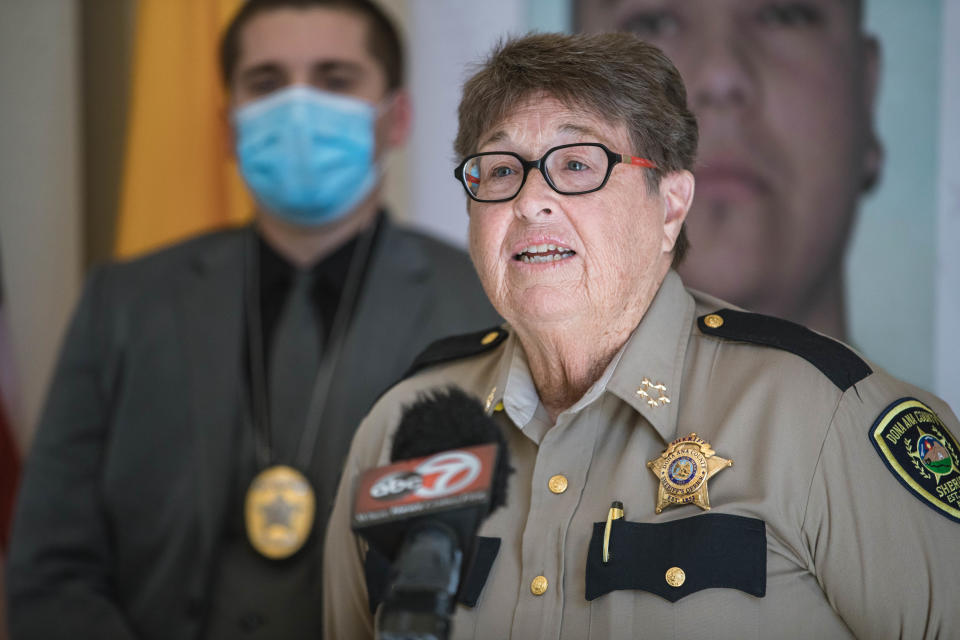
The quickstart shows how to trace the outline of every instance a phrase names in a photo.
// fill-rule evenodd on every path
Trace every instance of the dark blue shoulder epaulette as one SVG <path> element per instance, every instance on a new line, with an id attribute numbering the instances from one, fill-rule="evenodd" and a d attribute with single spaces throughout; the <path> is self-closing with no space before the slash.
<path id="1" fill-rule="evenodd" d="M 403 377 L 407 378 L 427 367 L 444 362 L 473 356 L 491 350 L 503 342 L 508 337 L 508 332 L 500 327 L 492 327 L 492 328 L 477 332 L 447 337 L 434 342 L 418 355 Z"/>
<path id="2" fill-rule="evenodd" d="M 803 358 L 816 367 L 843 392 L 873 372 L 869 365 L 851 350 L 841 343 L 812 331 L 801 325 L 779 318 L 753 313 L 724 309 L 697 318 L 701 333 L 722 338 L 769 346 L 790 352 Z"/>

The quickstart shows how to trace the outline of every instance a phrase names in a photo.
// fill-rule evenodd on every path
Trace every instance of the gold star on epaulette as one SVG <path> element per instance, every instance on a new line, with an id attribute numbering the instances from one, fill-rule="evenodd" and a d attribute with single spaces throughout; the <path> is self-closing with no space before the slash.
<path id="1" fill-rule="evenodd" d="M 647 463 L 648 468 L 660 479 L 657 503 L 654 511 L 659 514 L 665 508 L 673 505 L 694 504 L 705 510 L 709 510 L 710 506 L 707 488 L 707 481 L 723 469 L 732 465 L 734 461 L 717 456 L 709 443 L 698 437 L 694 432 L 689 435 L 672 442 L 660 457 Z"/>

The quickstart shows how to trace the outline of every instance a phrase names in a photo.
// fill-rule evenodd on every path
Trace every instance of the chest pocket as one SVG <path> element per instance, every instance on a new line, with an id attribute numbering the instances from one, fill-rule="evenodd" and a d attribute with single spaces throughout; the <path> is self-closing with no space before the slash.
<path id="1" fill-rule="evenodd" d="M 629 522 L 621 519 L 613 522 L 609 541 L 610 562 L 604 566 L 602 556 L 605 522 L 595 523 L 588 553 L 586 573 L 586 599 L 591 601 L 615 590 L 643 590 L 660 596 L 673 603 L 692 593 L 709 588 L 725 588 L 736 589 L 757 597 L 765 596 L 766 576 L 766 544 L 765 521 L 727 514 L 705 514 L 698 516 L 657 524 Z M 683 579 L 679 581 L 676 567 L 683 571 Z M 667 580 L 668 571 L 673 583 L 673 587 Z"/>

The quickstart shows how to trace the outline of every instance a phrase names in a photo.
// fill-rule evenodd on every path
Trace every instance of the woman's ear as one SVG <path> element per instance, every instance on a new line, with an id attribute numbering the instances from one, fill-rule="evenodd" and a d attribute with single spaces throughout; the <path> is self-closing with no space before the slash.
<path id="1" fill-rule="evenodd" d="M 693 174 L 688 170 L 672 171 L 662 177 L 660 183 L 660 193 L 664 203 L 664 233 L 662 250 L 666 253 L 672 252 L 675 243 L 692 204 L 695 188 L 695 180 Z"/>

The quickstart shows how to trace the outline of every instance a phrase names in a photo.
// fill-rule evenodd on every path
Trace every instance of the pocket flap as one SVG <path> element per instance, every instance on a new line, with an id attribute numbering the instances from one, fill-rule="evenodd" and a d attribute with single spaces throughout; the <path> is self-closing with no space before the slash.
<path id="1" fill-rule="evenodd" d="M 472 561 L 467 568 L 466 574 L 461 584 L 458 596 L 458 602 L 469 607 L 476 606 L 502 542 L 500 538 L 477 536 L 475 549 Z"/>
<path id="2" fill-rule="evenodd" d="M 595 523 L 588 553 L 586 573 L 586 600 L 592 600 L 615 590 L 644 590 L 674 602 L 694 592 L 709 588 L 733 588 L 758 597 L 765 596 L 766 566 L 766 538 L 764 521 L 736 515 L 713 513 L 662 523 L 640 523 L 617 520 L 612 523 L 609 547 L 611 560 L 605 565 L 601 562 L 605 522 Z M 667 571 L 675 568 L 682 570 L 684 579 L 676 586 L 667 583 Z M 679 573 L 673 570 L 671 578 Z"/>

